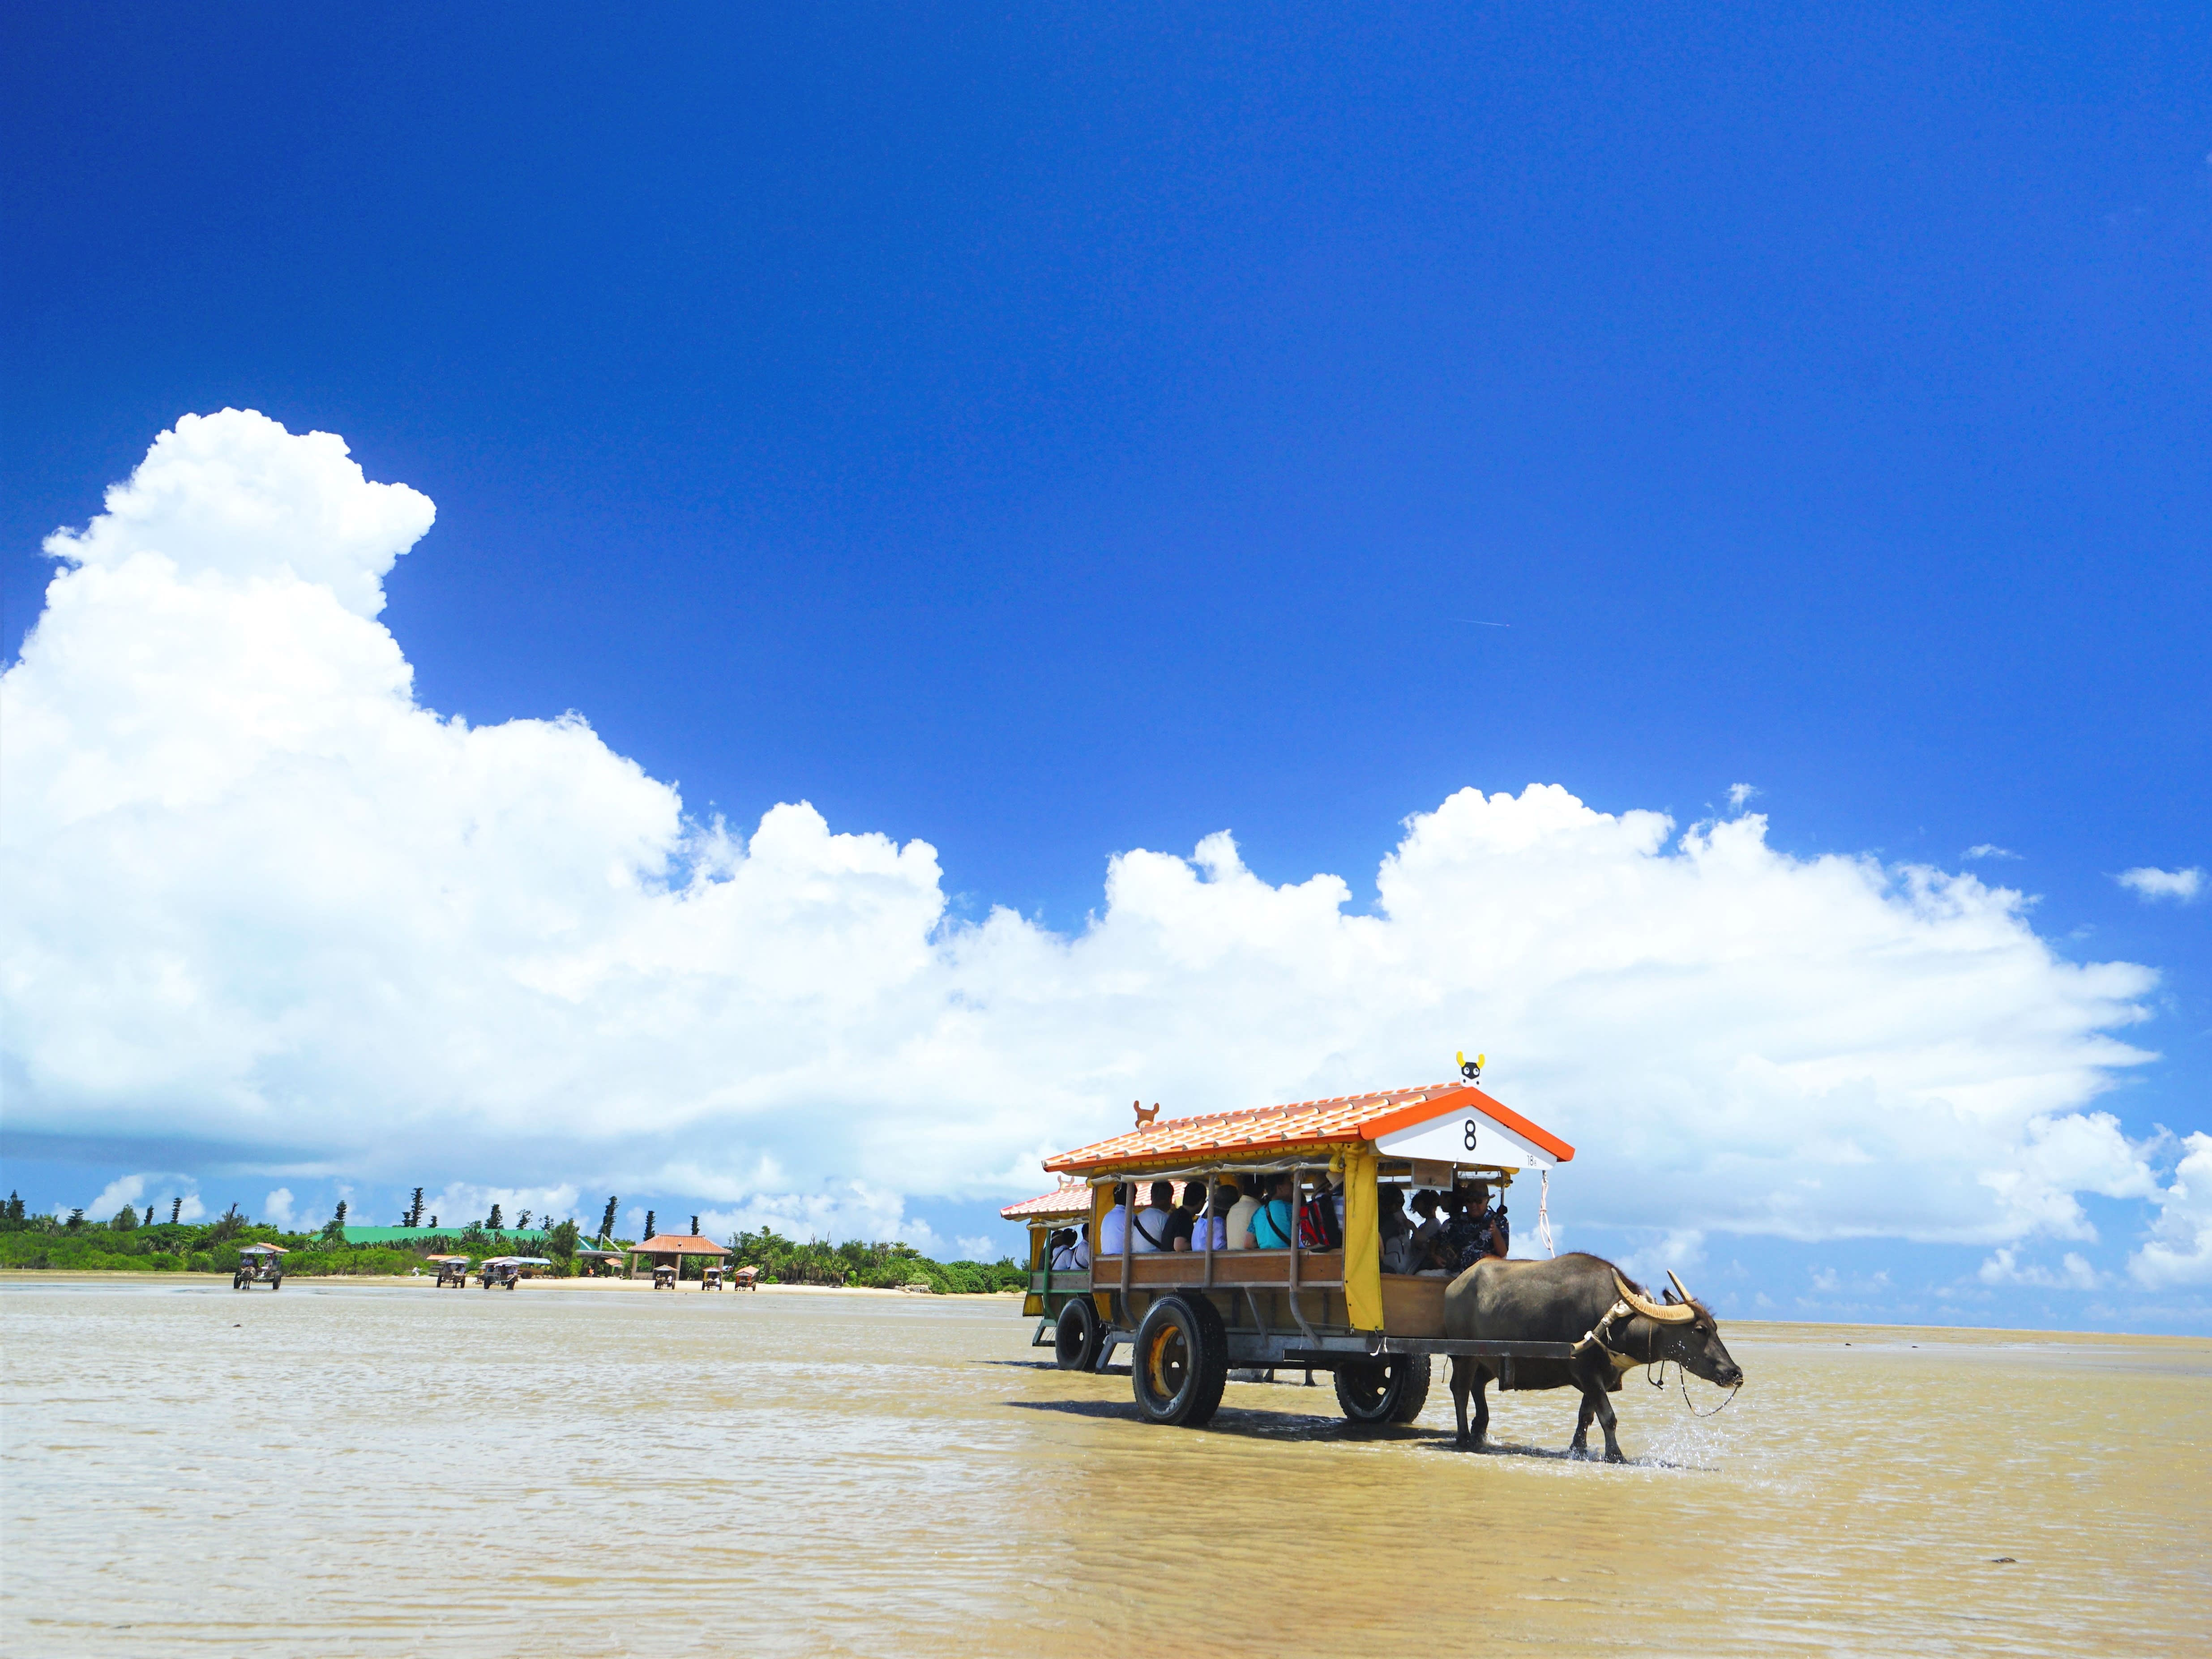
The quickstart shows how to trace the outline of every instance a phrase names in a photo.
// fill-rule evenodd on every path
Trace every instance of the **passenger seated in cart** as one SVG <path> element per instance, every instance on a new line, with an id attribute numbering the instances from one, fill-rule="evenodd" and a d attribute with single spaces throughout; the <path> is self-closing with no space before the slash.
<path id="1" fill-rule="evenodd" d="M 1407 1272 L 1418 1274 L 1444 1274 L 1449 1273 L 1449 1247 L 1444 1239 L 1445 1218 L 1438 1213 L 1445 1200 L 1436 1191 L 1425 1189 L 1416 1194 L 1412 1201 L 1413 1212 L 1421 1219 L 1413 1228 L 1407 1252 Z"/>
<path id="2" fill-rule="evenodd" d="M 1290 1177 L 1276 1176 L 1263 1179 L 1264 1199 L 1253 1217 L 1250 1231 L 1254 1248 L 1261 1249 L 1289 1249 L 1293 1224 L 1290 1204 L 1285 1194 Z"/>
<path id="3" fill-rule="evenodd" d="M 1091 1256 L 1087 1242 L 1079 1229 L 1064 1228 L 1054 1231 L 1048 1239 L 1048 1263 L 1054 1271 L 1066 1271 L 1087 1268 L 1091 1264 Z"/>
<path id="4" fill-rule="evenodd" d="M 1231 1250 L 1241 1250 L 1252 1248 L 1251 1238 L 1252 1220 L 1261 1206 L 1260 1188 L 1265 1177 L 1248 1177 L 1242 1188 L 1234 1184 L 1224 1184 L 1224 1190 L 1237 1194 L 1233 1204 L 1227 1212 L 1225 1248 Z"/>
<path id="5" fill-rule="evenodd" d="M 1133 1196 L 1133 1186 L 1127 1182 L 1115 1184 L 1112 1190 L 1113 1204 L 1100 1218 L 1098 1253 L 1103 1255 L 1119 1255 L 1127 1252 L 1129 1206 Z"/>
<path id="6" fill-rule="evenodd" d="M 1170 1249 L 1175 1194 L 1172 1182 L 1162 1179 L 1151 1183 L 1149 1206 L 1131 1217 L 1132 1248 L 1138 1254 L 1163 1252 Z"/>
<path id="7" fill-rule="evenodd" d="M 1201 1247 L 1194 1244 L 1193 1239 L 1199 1211 L 1203 1208 L 1205 1201 L 1203 1183 L 1194 1181 L 1185 1181 L 1181 1200 L 1170 1212 L 1168 1234 L 1168 1248 L 1172 1250 L 1185 1251 Z"/>
<path id="8" fill-rule="evenodd" d="M 1186 1248 L 1201 1252 L 1207 1248 L 1210 1233 L 1212 1248 L 1218 1251 L 1228 1248 L 1227 1216 L 1239 1200 L 1236 1184 L 1224 1181 L 1217 1182 L 1211 1202 L 1206 1200 L 1203 1182 L 1194 1182 L 1187 1201 L 1194 1206 L 1193 1229 Z"/>
<path id="9" fill-rule="evenodd" d="M 1405 1212 L 1404 1189 L 1392 1184 L 1378 1187 L 1378 1231 L 1382 1271 L 1397 1275 L 1411 1273 L 1412 1226 Z"/>

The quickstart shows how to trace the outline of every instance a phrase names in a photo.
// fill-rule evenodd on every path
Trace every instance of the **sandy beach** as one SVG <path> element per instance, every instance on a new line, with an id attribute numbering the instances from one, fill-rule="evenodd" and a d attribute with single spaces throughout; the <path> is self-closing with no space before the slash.
<path id="1" fill-rule="evenodd" d="M 411 1281 L 293 1280 L 275 1295 L 182 1276 L 19 1274 L 0 1279 L 9 1528 L 0 1646 L 34 1655 L 485 1655 L 1096 1656 L 1150 1630 L 1200 1656 L 1273 1651 L 1285 1638 L 1335 1656 L 1436 1650 L 1613 1651 L 1633 1608 L 1632 1651 L 1699 1656 L 1850 1653 L 2128 1655 L 2199 1652 L 2212 1601 L 2203 1547 L 2204 1492 L 2212 1489 L 2212 1340 L 1745 1322 L 1728 1331 L 1750 1381 L 1734 1406 L 1624 1383 L 1621 1468 L 1565 1458 L 1573 1407 L 1559 1394 L 1499 1398 L 1492 1450 L 1457 1451 L 1441 1378 L 1420 1420 L 1400 1431 L 1350 1430 L 1321 1385 L 1233 1383 L 1208 1430 L 1158 1430 L 1136 1419 L 1126 1372 L 1085 1376 L 1052 1369 L 1012 1299 L 810 1290 L 657 1295 L 623 1281 L 577 1286 L 598 1294 L 438 1295 Z"/>

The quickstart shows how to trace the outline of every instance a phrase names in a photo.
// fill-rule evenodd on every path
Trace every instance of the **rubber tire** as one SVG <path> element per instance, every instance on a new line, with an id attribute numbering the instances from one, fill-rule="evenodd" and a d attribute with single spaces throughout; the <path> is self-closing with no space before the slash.
<path id="1" fill-rule="evenodd" d="M 1091 1371 L 1096 1369 L 1103 1338 L 1102 1324 L 1089 1296 L 1073 1297 L 1062 1306 L 1055 1322 L 1054 1338 L 1055 1365 L 1062 1370 Z"/>
<path id="2" fill-rule="evenodd" d="M 1226 1334 L 1218 1310 L 1203 1296 L 1171 1295 L 1155 1300 L 1139 1325 L 1132 1355 L 1133 1391 L 1139 1411 L 1147 1421 L 1165 1425 L 1200 1427 L 1210 1421 L 1219 1404 L 1228 1370 Z M 1173 1347 L 1182 1348 L 1182 1364 L 1174 1363 Z"/>
<path id="3" fill-rule="evenodd" d="M 273 1291 L 281 1289 L 282 1279 L 281 1275 L 271 1280 L 271 1288 Z"/>
<path id="4" fill-rule="evenodd" d="M 1334 1374 L 1334 1387 L 1340 1407 L 1349 1422 L 1370 1425 L 1410 1423 L 1417 1419 L 1427 1401 L 1432 1375 L 1432 1361 L 1428 1355 L 1394 1355 L 1386 1359 L 1339 1366 Z"/>

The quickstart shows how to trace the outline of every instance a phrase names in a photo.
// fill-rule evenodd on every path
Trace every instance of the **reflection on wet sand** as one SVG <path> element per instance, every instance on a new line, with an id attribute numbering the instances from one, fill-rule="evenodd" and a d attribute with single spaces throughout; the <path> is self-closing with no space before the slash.
<path id="1" fill-rule="evenodd" d="M 1566 1458 L 1574 1406 L 1565 1393 L 1493 1395 L 1492 1446 L 1457 1451 L 1442 1379 L 1419 1424 L 1385 1431 L 1346 1426 L 1327 1385 L 1232 1383 L 1208 1431 L 1152 1429 L 1135 1421 L 1126 1374 L 1078 1376 L 1042 1365 L 1007 1303 L 828 1296 L 445 1295 L 416 1286 L 302 1283 L 258 1299 L 204 1283 L 84 1281 L 44 1274 L 0 1285 L 9 1522 L 0 1583 L 0 1644 L 9 1653 L 890 1655 L 1462 1651 L 2154 1653 L 2197 1650 L 2212 1608 L 2202 1495 L 2212 1487 L 2212 1341 L 1729 1325 L 1750 1383 L 1725 1414 L 1701 1421 L 1632 1372 L 1618 1397 L 1627 1466 Z"/>

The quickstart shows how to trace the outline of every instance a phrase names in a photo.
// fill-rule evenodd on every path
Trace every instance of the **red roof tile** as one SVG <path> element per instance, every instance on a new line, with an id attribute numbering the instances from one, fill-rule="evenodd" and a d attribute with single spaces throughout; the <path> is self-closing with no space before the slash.
<path id="1" fill-rule="evenodd" d="M 702 1236 L 656 1235 L 634 1248 L 639 1253 L 726 1255 L 732 1252 Z"/>
<path id="2" fill-rule="evenodd" d="M 1067 1176 L 1127 1165 L 1153 1165 L 1194 1155 L 1264 1155 L 1270 1151 L 1312 1145 L 1352 1145 L 1433 1118 L 1469 1109 L 1477 1110 L 1564 1162 L 1573 1158 L 1574 1148 L 1470 1085 L 1449 1083 L 1176 1119 L 1163 1119 L 1124 1134 L 1045 1159 L 1044 1169 Z"/>
<path id="3" fill-rule="evenodd" d="M 1083 1215 L 1088 1212 L 1091 1202 L 1089 1184 L 1084 1181 L 1063 1179 L 1060 1186 L 1051 1192 L 1002 1208 L 1000 1212 L 1004 1220 L 1023 1220 L 1038 1218 Z"/>

